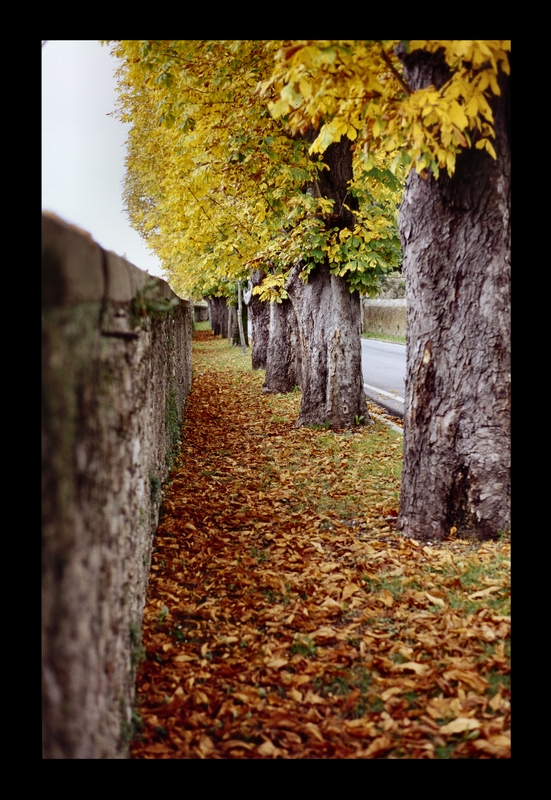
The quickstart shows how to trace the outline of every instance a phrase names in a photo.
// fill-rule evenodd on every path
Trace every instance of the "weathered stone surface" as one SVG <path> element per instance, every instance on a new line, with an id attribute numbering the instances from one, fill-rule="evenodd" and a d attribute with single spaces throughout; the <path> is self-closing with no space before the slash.
<path id="1" fill-rule="evenodd" d="M 370 300 L 372 299 L 362 298 L 362 332 L 379 333 L 383 335 L 401 336 L 406 337 L 406 299 L 393 299 L 395 300 L 382 299 Z"/>
<path id="2" fill-rule="evenodd" d="M 405 299 L 406 295 L 406 288 L 404 275 L 400 271 L 395 271 L 384 276 L 381 281 L 381 286 L 377 294 L 377 299 L 382 299 L 386 300 L 395 299 Z"/>
<path id="3" fill-rule="evenodd" d="M 163 484 L 178 446 L 185 399 L 191 386 L 192 305 L 176 297 L 165 282 L 148 275 L 114 254 L 104 252 L 89 236 L 53 217 L 43 216 L 43 342 L 42 389 L 43 529 L 42 538 L 43 624 L 43 754 L 45 758 L 126 758 L 132 721 L 135 669 L 140 657 L 141 627 L 153 537 L 157 524 Z M 165 311 L 158 305 L 164 297 Z"/>

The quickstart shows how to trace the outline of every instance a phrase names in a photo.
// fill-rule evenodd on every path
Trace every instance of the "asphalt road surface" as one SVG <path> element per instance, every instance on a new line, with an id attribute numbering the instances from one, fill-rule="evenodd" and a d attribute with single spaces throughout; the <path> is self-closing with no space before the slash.
<path id="1" fill-rule="evenodd" d="M 375 340 L 362 339 L 362 370 L 366 395 L 375 402 L 403 418 L 404 408 L 405 381 L 406 369 L 406 346 Z"/>

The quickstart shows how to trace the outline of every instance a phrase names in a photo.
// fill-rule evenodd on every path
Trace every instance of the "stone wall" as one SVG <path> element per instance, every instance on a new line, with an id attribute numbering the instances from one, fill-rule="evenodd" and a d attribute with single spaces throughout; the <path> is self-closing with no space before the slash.
<path id="1" fill-rule="evenodd" d="M 405 299 L 406 293 L 405 279 L 403 273 L 399 271 L 394 271 L 383 276 L 381 280 L 381 284 L 377 295 L 377 299 L 383 299 L 387 300 L 394 299 Z"/>
<path id="2" fill-rule="evenodd" d="M 406 337 L 406 299 L 394 299 L 390 300 L 382 299 L 371 300 L 366 298 L 362 298 L 361 306 L 362 310 L 362 332 L 379 333 L 383 335 L 388 335 Z"/>
<path id="3" fill-rule="evenodd" d="M 156 529 L 163 485 L 179 443 L 185 399 L 191 387 L 191 347 L 193 319 L 191 304 L 176 297 L 164 281 L 150 276 L 121 258 L 100 248 L 88 234 L 50 215 L 43 215 L 42 244 L 42 448 L 43 454 L 42 547 L 43 754 L 45 758 L 126 758 L 132 729 L 135 669 L 141 657 L 141 629 L 153 537 Z"/>

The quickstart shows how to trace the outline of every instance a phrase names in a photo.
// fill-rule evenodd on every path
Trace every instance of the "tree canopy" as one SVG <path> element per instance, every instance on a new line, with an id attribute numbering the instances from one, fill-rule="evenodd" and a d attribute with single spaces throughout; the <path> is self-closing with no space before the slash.
<path id="1" fill-rule="evenodd" d="M 225 280 L 245 277 L 255 266 L 268 264 L 273 268 L 264 285 L 264 296 L 285 297 L 284 282 L 289 266 L 301 258 L 305 264 L 304 277 L 315 264 L 328 258 L 333 273 L 346 277 L 351 289 L 373 294 L 384 271 L 397 266 L 401 256 L 395 216 L 403 187 L 399 170 L 390 171 L 388 156 L 369 159 L 359 150 L 355 157 L 355 179 L 350 188 L 350 199 L 355 198 L 355 225 L 347 230 L 332 224 L 334 214 L 333 201 L 315 191 L 320 171 L 326 167 L 304 136 L 287 130 L 285 123 L 271 115 L 259 86 L 267 84 L 274 68 L 273 43 L 246 41 L 120 41 L 113 44 L 113 54 L 122 60 L 118 70 L 120 91 L 119 114 L 124 121 L 133 123 L 129 139 L 124 197 L 131 221 L 160 258 L 174 288 L 183 293 L 204 295 Z"/>
<path id="2" fill-rule="evenodd" d="M 311 148 L 312 153 L 321 152 L 344 135 L 362 145 L 366 154 L 374 147 L 388 152 L 398 150 L 396 161 L 402 160 L 409 171 L 413 165 L 419 174 L 431 170 L 436 178 L 443 167 L 452 176 L 458 152 L 467 147 L 485 148 L 495 159 L 493 117 L 489 101 L 492 94 L 501 95 L 498 79 L 500 70 L 509 75 L 510 40 L 308 41 L 288 41 L 275 51 L 275 65 L 272 75 L 262 86 L 263 94 L 270 98 L 269 108 L 274 117 L 283 118 L 291 131 L 302 132 L 312 126 L 320 131 Z M 427 55 L 441 53 L 444 84 L 438 89 L 433 85 L 412 91 L 405 80 L 399 55 L 422 49 Z"/>

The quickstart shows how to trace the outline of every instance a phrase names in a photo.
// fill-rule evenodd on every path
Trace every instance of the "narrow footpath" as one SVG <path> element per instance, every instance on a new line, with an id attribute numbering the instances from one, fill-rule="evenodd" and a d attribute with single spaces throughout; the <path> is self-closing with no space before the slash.
<path id="1" fill-rule="evenodd" d="M 186 408 L 182 449 L 168 485 L 155 543 L 143 630 L 143 659 L 138 670 L 135 728 L 130 757 L 142 759 L 217 758 L 508 758 L 510 753 L 509 652 L 509 544 L 452 541 L 432 546 L 401 538 L 393 529 L 398 506 L 402 437 L 382 422 L 348 432 L 294 428 L 301 395 L 262 395 L 263 374 L 250 370 L 250 360 L 208 331 L 196 331 L 194 343 L 194 381 Z"/>

